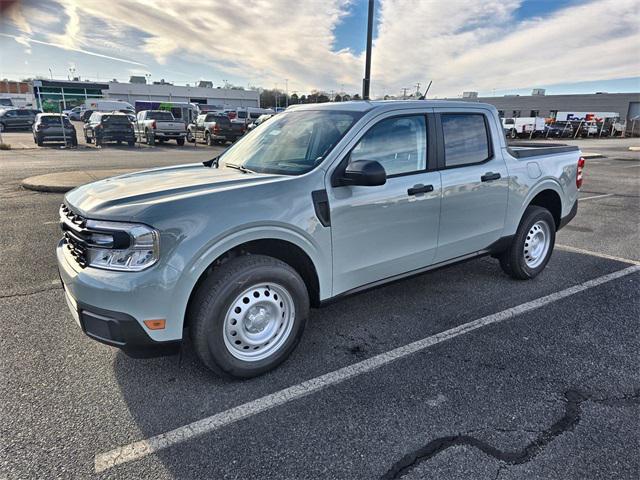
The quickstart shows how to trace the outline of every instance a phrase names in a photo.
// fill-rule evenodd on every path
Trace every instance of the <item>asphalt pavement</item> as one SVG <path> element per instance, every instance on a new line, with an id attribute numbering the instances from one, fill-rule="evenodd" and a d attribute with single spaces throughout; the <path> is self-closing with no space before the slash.
<path id="1" fill-rule="evenodd" d="M 59 237 L 56 214 L 63 194 L 25 191 L 19 182 L 32 175 L 88 169 L 142 168 L 203 161 L 216 155 L 218 148 L 161 147 L 132 150 L 117 148 L 65 150 L 49 149 L 0 152 L 0 203 L 2 207 L 0 246 L 0 336 L 2 389 L 0 400 L 0 479 L 60 478 L 215 479 L 427 479 L 567 479 L 636 478 L 640 468 L 639 285 L 640 154 L 615 143 L 588 146 L 608 156 L 587 163 L 577 218 L 558 234 L 558 246 L 546 270 L 534 281 L 520 282 L 505 277 L 494 259 L 485 258 L 443 269 L 344 299 L 323 309 L 313 310 L 301 343 L 290 359 L 274 372 L 248 381 L 221 380 L 202 367 L 186 343 L 181 356 L 137 361 L 85 337 L 70 318 L 57 277 L 54 249 Z M 127 462 L 106 464 L 100 461 L 128 446 L 176 429 L 182 438 L 152 453 L 138 450 Z M 221 425 L 190 436 L 196 422 L 212 418 L 227 419 Z M 416 341 L 423 348 L 383 361 L 387 352 L 397 352 Z M 248 404 L 262 407 L 233 422 L 235 408 Z M 301 388 L 277 404 L 268 401 L 291 388 Z M 305 391 L 310 382 L 321 387 Z"/>

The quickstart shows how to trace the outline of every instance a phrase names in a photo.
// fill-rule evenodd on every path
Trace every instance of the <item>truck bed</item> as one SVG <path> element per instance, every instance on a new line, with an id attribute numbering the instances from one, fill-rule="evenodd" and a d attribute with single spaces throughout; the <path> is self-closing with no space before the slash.
<path id="1" fill-rule="evenodd" d="M 575 151 L 579 151 L 579 147 L 564 144 L 548 143 L 518 143 L 514 144 L 508 145 L 508 152 L 514 157 L 519 159 L 547 155 L 569 152 Z"/>

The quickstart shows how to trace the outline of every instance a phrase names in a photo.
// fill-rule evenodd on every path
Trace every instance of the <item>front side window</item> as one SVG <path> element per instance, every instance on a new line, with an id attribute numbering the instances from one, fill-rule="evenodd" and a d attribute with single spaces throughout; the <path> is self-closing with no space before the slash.
<path id="1" fill-rule="evenodd" d="M 271 173 L 287 175 L 300 175 L 312 170 L 326 157 L 337 143 L 361 116 L 359 112 L 321 111 L 293 111 L 277 115 L 263 127 L 254 130 L 228 149 L 220 159 L 224 164 L 239 165 L 259 173 Z"/>
<path id="2" fill-rule="evenodd" d="M 441 119 L 444 137 L 445 155 L 445 167 L 459 166 L 483 162 L 489 158 L 489 139 L 484 115 L 480 114 L 442 114 Z"/>
<path id="3" fill-rule="evenodd" d="M 373 126 L 360 140 L 350 154 L 350 161 L 361 160 L 369 160 L 378 161 L 384 168 L 388 176 L 397 175 L 420 171 L 424 171 L 426 167 L 426 121 L 423 115 L 410 116 L 386 119 Z"/>

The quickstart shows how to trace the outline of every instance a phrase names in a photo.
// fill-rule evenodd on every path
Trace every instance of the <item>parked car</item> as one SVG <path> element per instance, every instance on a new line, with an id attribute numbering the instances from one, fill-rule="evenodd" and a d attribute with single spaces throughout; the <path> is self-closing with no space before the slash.
<path id="1" fill-rule="evenodd" d="M 116 143 L 126 142 L 130 146 L 135 146 L 135 135 L 134 128 L 126 114 L 115 112 L 94 112 L 90 117 L 87 123 L 84 124 L 84 135 L 86 143 L 90 143 L 95 142 L 96 146 L 100 146 L 107 142 L 118 142 Z"/>
<path id="2" fill-rule="evenodd" d="M 78 143 L 76 129 L 66 115 L 51 113 L 41 113 L 36 116 L 32 129 L 34 141 L 38 146 L 42 146 L 46 142 L 66 142 L 67 145 L 76 147 Z"/>
<path id="3" fill-rule="evenodd" d="M 67 114 L 70 120 L 79 121 L 80 121 L 82 115 L 85 110 L 84 106 L 78 106 L 66 111 L 62 112 L 66 114 Z"/>
<path id="4" fill-rule="evenodd" d="M 0 132 L 11 129 L 24 129 L 28 130 L 32 128 L 32 126 L 35 121 L 35 117 L 38 112 L 32 109 L 12 108 L 0 110 Z"/>
<path id="5" fill-rule="evenodd" d="M 14 106 L 13 102 L 11 98 L 4 98 L 0 97 L 0 108 L 14 107 L 12 106 Z"/>
<path id="6" fill-rule="evenodd" d="M 207 145 L 223 144 L 228 141 L 233 142 L 242 136 L 245 130 L 243 124 L 233 123 L 227 116 L 214 113 L 208 113 L 197 116 L 195 123 L 189 125 L 187 129 L 187 141 L 192 142 L 199 140 L 204 141 Z"/>
<path id="7" fill-rule="evenodd" d="M 177 348 L 187 330 L 196 353 L 206 366 L 222 375 L 245 378 L 256 376 L 276 367 L 290 355 L 301 337 L 311 305 L 319 306 L 348 294 L 485 254 L 497 257 L 503 270 L 515 279 L 532 279 L 543 271 L 553 251 L 556 232 L 576 215 L 584 161 L 577 146 L 507 147 L 497 110 L 489 104 L 439 101 L 369 102 L 298 105 L 287 109 L 210 161 L 133 173 L 81 186 L 67 193 L 59 213 L 64 236 L 57 248 L 57 260 L 67 302 L 79 327 L 91 338 L 121 348 L 130 355 L 157 354 Z"/>
<path id="8" fill-rule="evenodd" d="M 248 125 L 247 126 L 247 131 L 251 131 L 252 130 L 270 118 L 275 114 L 263 114 L 258 117 L 258 118 Z"/>
<path id="9" fill-rule="evenodd" d="M 162 143 L 166 140 L 175 140 L 178 145 L 182 146 L 185 142 L 186 131 L 185 124 L 181 121 L 176 120 L 171 112 L 160 110 L 145 110 L 138 112 L 135 124 L 136 135 L 140 140 L 144 139 L 148 145 L 155 145 L 156 142 Z"/>
<path id="10" fill-rule="evenodd" d="M 87 110 L 84 110 L 80 116 L 80 120 L 84 123 L 87 123 L 94 112 L 94 110 L 89 110 L 91 109 Z"/>

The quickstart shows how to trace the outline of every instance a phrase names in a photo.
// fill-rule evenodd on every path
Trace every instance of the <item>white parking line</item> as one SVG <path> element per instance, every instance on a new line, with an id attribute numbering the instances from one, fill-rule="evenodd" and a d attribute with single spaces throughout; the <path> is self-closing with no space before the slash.
<path id="1" fill-rule="evenodd" d="M 635 168 L 640 167 L 640 164 L 636 164 L 636 165 L 625 166 L 621 167 L 624 169 Z"/>
<path id="2" fill-rule="evenodd" d="M 561 244 L 556 244 L 554 247 L 563 250 L 588 255 L 611 260 L 627 263 L 636 265 L 640 265 L 640 261 L 625 258 L 609 255 L 604 253 L 596 252 L 579 248 Z"/>
<path id="3" fill-rule="evenodd" d="M 603 198 L 614 196 L 616 194 L 601 194 L 603 195 L 599 195 L 588 197 L 578 198 L 579 201 L 583 201 L 588 200 Z"/>
<path id="4" fill-rule="evenodd" d="M 445 341 L 492 324 L 496 324 L 586 290 L 633 273 L 640 271 L 640 265 L 634 265 L 563 290 L 476 320 L 414 342 L 329 373 L 314 378 L 178 428 L 149 438 L 116 448 L 112 450 L 95 456 L 95 471 L 99 473 L 118 465 L 139 459 L 158 451 L 181 443 L 301 398 L 360 375 L 373 371 L 390 363 Z"/>

